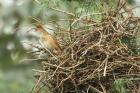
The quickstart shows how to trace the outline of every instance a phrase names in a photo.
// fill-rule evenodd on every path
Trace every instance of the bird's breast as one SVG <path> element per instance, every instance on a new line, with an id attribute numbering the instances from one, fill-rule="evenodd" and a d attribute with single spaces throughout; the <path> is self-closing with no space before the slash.
<path id="1" fill-rule="evenodd" d="M 51 51 L 55 50 L 60 52 L 61 50 L 60 46 L 59 45 L 59 44 L 55 38 L 50 35 L 45 35 L 47 36 L 42 36 L 41 40 L 43 47 L 49 49 Z"/>
<path id="2" fill-rule="evenodd" d="M 43 46 L 43 47 L 48 49 L 51 50 L 53 49 L 53 47 L 50 42 L 49 39 L 43 38 L 40 39 Z"/>

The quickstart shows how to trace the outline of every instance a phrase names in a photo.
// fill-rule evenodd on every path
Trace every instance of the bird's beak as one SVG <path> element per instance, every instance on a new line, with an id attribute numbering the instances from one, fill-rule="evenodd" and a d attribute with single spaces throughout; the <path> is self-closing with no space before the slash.
<path id="1" fill-rule="evenodd" d="M 36 31 L 36 30 L 35 26 L 34 28 L 29 28 L 31 29 L 27 30 L 27 33 L 31 31 Z"/>

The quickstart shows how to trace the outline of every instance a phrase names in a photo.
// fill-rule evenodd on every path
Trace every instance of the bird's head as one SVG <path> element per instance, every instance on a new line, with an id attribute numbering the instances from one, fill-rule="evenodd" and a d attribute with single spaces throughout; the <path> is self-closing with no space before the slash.
<path id="1" fill-rule="evenodd" d="M 41 32 L 44 30 L 43 26 L 41 24 L 37 24 L 35 28 L 36 31 Z"/>
<path id="2" fill-rule="evenodd" d="M 35 32 L 36 30 L 37 32 L 42 33 L 46 35 L 50 35 L 49 34 L 45 29 L 43 26 L 43 24 L 37 24 L 35 28 Z"/>

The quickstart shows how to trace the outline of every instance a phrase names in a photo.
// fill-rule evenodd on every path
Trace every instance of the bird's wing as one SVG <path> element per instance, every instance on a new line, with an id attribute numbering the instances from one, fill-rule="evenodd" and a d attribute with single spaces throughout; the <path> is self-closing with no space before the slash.
<path id="1" fill-rule="evenodd" d="M 56 38 L 50 35 L 49 39 L 48 40 L 48 41 L 54 48 L 55 49 L 59 51 L 63 51 L 62 50 Z"/>

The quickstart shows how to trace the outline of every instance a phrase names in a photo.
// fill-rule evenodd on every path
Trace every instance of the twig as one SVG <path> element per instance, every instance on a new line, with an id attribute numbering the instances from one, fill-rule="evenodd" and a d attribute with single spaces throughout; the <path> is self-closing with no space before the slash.
<path id="1" fill-rule="evenodd" d="M 107 55 L 105 60 L 102 62 L 105 63 L 104 72 L 103 71 L 103 76 L 107 76 L 106 75 L 107 63 L 109 56 L 110 55 Z"/>
<path id="2" fill-rule="evenodd" d="M 90 85 L 89 86 L 92 91 L 93 92 L 102 93 L 104 92 L 102 92 L 96 88 Z"/>
<path id="3" fill-rule="evenodd" d="M 132 11 L 133 9 L 140 8 L 140 6 L 136 6 L 126 11 L 119 13 L 121 14 Z"/>
<path id="4" fill-rule="evenodd" d="M 62 67 L 55 65 L 45 62 L 42 63 L 46 65 L 47 65 L 61 69 L 67 71 L 72 71 L 64 67 Z"/>
<path id="5" fill-rule="evenodd" d="M 106 13 L 103 12 L 101 13 L 95 13 L 84 15 L 80 17 L 76 20 L 73 22 L 72 22 L 71 26 L 72 26 L 79 21 L 85 17 L 95 15 L 102 15 Z"/>
<path id="6" fill-rule="evenodd" d="M 49 7 L 50 9 L 60 12 L 64 13 L 68 15 L 75 16 L 75 14 L 64 11 L 57 8 L 51 7 Z"/>
<path id="7" fill-rule="evenodd" d="M 41 73 L 46 73 L 46 71 L 36 70 L 37 69 L 32 69 L 33 71 Z"/>

